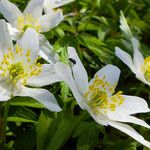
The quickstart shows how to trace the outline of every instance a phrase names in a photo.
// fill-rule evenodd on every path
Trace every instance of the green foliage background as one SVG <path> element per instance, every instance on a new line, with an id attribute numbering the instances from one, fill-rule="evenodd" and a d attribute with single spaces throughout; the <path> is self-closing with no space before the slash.
<path id="1" fill-rule="evenodd" d="M 145 57 L 150 55 L 150 0 L 77 0 L 63 7 L 64 14 L 67 14 L 64 21 L 57 27 L 45 34 L 47 38 L 54 47 L 56 52 L 60 55 L 63 62 L 67 62 L 68 60 L 66 56 L 66 47 L 71 46 L 75 47 L 89 75 L 89 80 L 92 78 L 95 72 L 107 64 L 113 64 L 119 67 L 122 71 L 119 83 L 116 91 L 120 90 L 129 95 L 136 95 L 144 98 L 149 103 L 150 90 L 148 86 L 136 79 L 134 75 L 127 66 L 122 63 L 114 54 L 114 47 L 118 46 L 129 53 L 133 54 L 131 44 L 121 31 L 119 27 L 120 23 L 119 24 L 120 11 L 122 10 L 127 20 L 133 34 L 141 43 L 141 51 Z M 59 113 L 53 113 L 43 108 L 43 106 L 36 101 L 30 98 L 23 98 L 17 97 L 12 100 L 8 119 L 7 146 L 1 146 L 0 149 L 13 150 L 56 150 L 60 149 L 65 150 L 139 150 L 147 150 L 137 142 L 123 133 L 113 128 L 101 126 L 94 122 L 87 112 L 82 111 L 78 106 L 66 84 L 62 82 L 54 84 L 45 88 L 51 91 L 56 97 L 60 105 L 63 109 L 63 111 Z M 144 128 L 136 125 L 131 125 L 148 140 L 150 141 L 150 130 Z M 10 0 L 13 2 L 22 10 L 26 7 L 27 1 L 23 0 Z M 137 116 L 144 119 L 148 123 L 150 124 L 150 113 L 137 115 Z M 2 108 L 3 103 L 0 103 Z"/>

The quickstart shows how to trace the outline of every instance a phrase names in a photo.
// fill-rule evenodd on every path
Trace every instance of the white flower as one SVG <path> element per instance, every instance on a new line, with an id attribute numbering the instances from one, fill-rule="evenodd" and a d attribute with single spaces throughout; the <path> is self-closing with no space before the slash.
<path id="1" fill-rule="evenodd" d="M 50 31 L 49 30 L 55 27 L 63 20 L 63 16 L 62 11 L 58 9 L 54 11 L 50 11 L 49 13 L 42 15 L 43 10 L 43 6 L 44 0 L 31 0 L 28 4 L 23 13 L 17 8 L 14 4 L 7 0 L 1 0 L 0 3 L 0 11 L 5 18 L 9 23 L 8 24 L 8 28 L 11 35 L 12 39 L 16 40 L 21 38 L 25 31 L 28 27 L 32 28 L 38 32 L 39 34 L 40 43 L 42 52 L 40 53 L 43 58 L 50 62 L 53 61 L 50 57 L 51 57 L 51 54 L 54 55 L 53 49 L 44 36 L 39 33 Z"/>
<path id="2" fill-rule="evenodd" d="M 64 5 L 73 1 L 75 0 L 44 0 L 44 9 L 46 13 L 47 13 L 55 9 Z"/>
<path id="3" fill-rule="evenodd" d="M 138 133 L 131 127 L 125 123 L 129 122 L 149 128 L 150 127 L 147 123 L 142 120 L 132 116 L 134 114 L 148 112 L 150 111 L 146 102 L 144 99 L 134 96 L 123 95 L 121 91 L 120 91 L 115 94 L 115 88 L 119 79 L 120 74 L 120 70 L 116 66 L 110 65 L 105 66 L 97 72 L 92 80 L 89 83 L 87 73 L 78 56 L 74 48 L 69 47 L 68 50 L 70 60 L 73 60 L 72 68 L 69 67 L 67 68 L 63 65 L 59 63 L 56 66 L 56 72 L 59 73 L 62 78 L 69 86 L 73 93 L 73 94 L 81 108 L 87 110 L 96 122 L 102 125 L 109 125 L 120 130 L 130 136 L 144 145 L 150 148 L 150 142 L 147 141 Z M 71 76 L 73 72 L 73 77 Z"/>
<path id="4" fill-rule="evenodd" d="M 115 52 L 116 56 L 122 60 L 131 70 L 136 76 L 137 78 L 143 82 L 148 85 L 150 85 L 150 56 L 149 56 L 144 59 L 143 55 L 141 53 L 138 49 L 139 47 L 139 43 L 137 39 L 133 38 L 131 39 L 134 52 L 133 59 L 132 58 L 129 54 L 125 52 L 118 47 L 115 47 Z"/>
<path id="5" fill-rule="evenodd" d="M 58 104 L 53 94 L 51 93 L 47 90 L 39 88 L 33 88 L 36 87 L 40 87 L 48 85 L 55 82 L 60 81 L 60 80 L 59 76 L 55 73 L 55 66 L 51 64 L 41 64 L 37 62 L 38 58 L 39 48 L 39 39 L 37 34 L 36 31 L 30 28 L 27 29 L 24 35 L 21 39 L 17 41 L 16 45 L 13 48 L 13 45 L 7 26 L 6 22 L 4 20 L 0 20 L 0 30 L 1 28 L 0 37 L 0 101 L 5 101 L 11 99 L 12 96 L 29 96 L 37 100 L 41 103 L 47 108 L 52 111 L 61 111 L 61 109 Z"/>

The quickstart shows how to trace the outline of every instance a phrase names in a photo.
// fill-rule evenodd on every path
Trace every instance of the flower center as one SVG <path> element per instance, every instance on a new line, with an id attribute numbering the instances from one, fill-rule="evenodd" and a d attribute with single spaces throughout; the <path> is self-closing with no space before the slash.
<path id="1" fill-rule="evenodd" d="M 28 14 L 24 16 L 19 16 L 17 21 L 17 25 L 19 30 L 24 33 L 27 28 L 30 28 L 28 27 L 35 29 L 38 33 L 41 27 L 38 22 L 38 20 L 33 18 L 32 15 Z"/>
<path id="2" fill-rule="evenodd" d="M 144 63 L 142 67 L 142 69 L 144 73 L 145 79 L 150 82 L 150 56 L 148 57 L 146 57 L 144 61 Z"/>
<path id="3" fill-rule="evenodd" d="M 100 79 L 97 74 L 93 82 L 89 87 L 88 91 L 84 95 L 86 99 L 88 104 L 91 108 L 92 110 L 95 114 L 102 113 L 107 113 L 108 110 L 113 111 L 115 111 L 117 106 L 120 106 L 123 102 L 124 99 L 121 94 L 123 93 L 121 91 L 116 94 L 112 96 L 111 96 L 114 92 L 115 86 L 117 85 L 112 86 L 107 82 L 105 81 L 105 77 L 102 78 L 104 79 Z"/>
<path id="4" fill-rule="evenodd" d="M 20 77 L 23 73 L 24 75 L 24 68 L 22 63 L 21 62 L 17 62 L 19 63 L 11 64 L 9 67 L 9 72 L 10 78 L 14 79 Z"/>
<path id="5" fill-rule="evenodd" d="M 31 63 L 30 64 L 31 59 L 30 54 L 31 51 L 29 49 L 26 53 L 24 57 L 23 53 L 23 49 L 17 45 L 16 48 L 16 50 L 14 51 L 11 49 L 8 50 L 7 54 L 4 54 L 2 60 L 0 64 L 0 73 L 1 77 L 2 77 L 8 80 L 8 82 L 14 84 L 12 85 L 16 85 L 20 80 L 21 84 L 23 84 L 25 85 L 27 80 L 29 77 L 38 75 L 41 71 L 42 69 L 42 65 L 39 63 L 37 63 L 37 59 L 35 62 Z"/>

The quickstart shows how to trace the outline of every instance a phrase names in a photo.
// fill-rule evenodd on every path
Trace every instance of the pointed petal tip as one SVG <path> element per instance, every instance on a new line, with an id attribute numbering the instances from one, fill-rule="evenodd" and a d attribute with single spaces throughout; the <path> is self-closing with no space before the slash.
<path id="1" fill-rule="evenodd" d="M 58 106 L 57 109 L 53 110 L 56 112 L 61 112 L 62 110 L 62 108 Z"/>
<path id="2" fill-rule="evenodd" d="M 56 107 L 56 104 L 54 108 L 53 109 L 50 105 L 50 107 L 48 106 L 46 107 L 46 104 L 45 106 L 48 110 L 52 112 L 61 112 L 62 110 L 62 109 L 58 104 Z"/>
<path id="3" fill-rule="evenodd" d="M 50 107 L 48 106 L 46 107 L 49 111 L 54 112 L 61 112 L 62 110 L 62 109 L 59 105 L 58 103 L 52 106 L 52 103 Z"/>

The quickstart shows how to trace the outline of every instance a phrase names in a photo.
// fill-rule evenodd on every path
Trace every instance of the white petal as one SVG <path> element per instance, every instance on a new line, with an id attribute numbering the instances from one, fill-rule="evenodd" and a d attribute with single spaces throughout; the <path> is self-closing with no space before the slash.
<path id="1" fill-rule="evenodd" d="M 73 78 L 72 75 L 71 68 L 68 66 L 62 63 L 58 62 L 57 64 L 56 62 L 55 69 L 57 73 L 61 78 L 61 79 L 67 83 L 71 90 L 77 102 L 82 109 L 85 109 L 85 104 L 84 99 L 80 94 L 77 88 Z"/>
<path id="2" fill-rule="evenodd" d="M 16 41 L 17 40 L 20 38 L 20 34 L 19 30 L 11 25 L 12 24 L 7 23 L 7 26 L 12 39 Z"/>
<path id="3" fill-rule="evenodd" d="M 51 0 L 53 1 L 48 0 L 44 0 L 44 8 L 46 12 L 47 12 L 52 9 L 60 7 L 64 5 L 73 1 L 75 0 Z"/>
<path id="4" fill-rule="evenodd" d="M 119 79 L 120 73 L 120 69 L 117 67 L 113 65 L 107 65 L 101 69 L 95 74 L 93 79 L 90 81 L 89 86 L 92 84 L 93 84 L 94 80 L 97 74 L 99 78 L 102 79 L 104 78 L 104 81 L 109 83 L 110 85 L 113 89 L 114 90 L 117 85 Z M 113 94 L 109 91 L 109 86 L 107 90 L 106 88 L 108 95 L 109 95 Z"/>
<path id="5" fill-rule="evenodd" d="M 44 0 L 31 0 L 28 4 L 23 13 L 24 15 L 28 14 L 27 15 L 31 14 L 29 15 L 33 15 L 31 16 L 35 19 L 39 19 L 37 18 L 41 17 L 42 13 Z"/>
<path id="6" fill-rule="evenodd" d="M 22 16 L 22 14 L 20 10 L 12 3 L 7 0 L 1 0 L 0 3 L 0 11 L 4 17 L 4 18 L 8 20 L 8 22 L 12 23 L 10 24 L 15 24 L 19 16 Z"/>
<path id="7" fill-rule="evenodd" d="M 6 24 L 5 20 L 1 19 L 3 20 L 0 20 L 0 30 L 1 28 L 0 35 L 0 58 L 2 58 L 4 53 L 8 53 L 7 52 L 9 48 L 13 49 L 13 46 L 11 38 L 7 27 L 7 22 Z"/>
<path id="8" fill-rule="evenodd" d="M 72 64 L 72 69 L 74 78 L 78 89 L 83 96 L 84 94 L 88 89 L 88 76 L 86 71 L 81 61 L 80 62 L 80 57 L 79 59 L 77 52 L 76 54 L 76 50 L 72 47 L 68 47 L 68 52 L 69 58 L 75 60 L 75 64 Z M 70 63 L 72 63 L 71 61 Z"/>
<path id="9" fill-rule="evenodd" d="M 22 87 L 22 90 L 20 92 L 16 93 L 15 92 L 15 96 L 27 96 L 31 97 L 35 99 L 41 103 L 48 109 L 51 111 L 53 111 L 57 112 L 61 111 L 61 109 L 58 104 L 55 97 L 54 96 L 54 95 L 47 90 L 43 89 L 39 89 L 33 88 Z"/>
<path id="10" fill-rule="evenodd" d="M 127 122 L 133 123 L 139 125 L 144 126 L 142 127 L 150 128 L 150 126 L 144 121 L 140 119 L 133 116 L 128 116 L 127 120 L 129 120 Z"/>
<path id="11" fill-rule="evenodd" d="M 58 24 L 63 20 L 63 15 L 61 10 L 60 9 L 55 11 L 50 11 L 50 12 L 44 15 L 39 18 L 39 25 L 41 26 L 40 31 L 41 32 L 46 32 L 55 27 L 59 25 Z"/>
<path id="12" fill-rule="evenodd" d="M 123 95 L 124 99 L 123 105 L 122 103 L 120 106 L 116 107 L 115 113 L 120 114 L 133 114 L 142 113 L 149 112 L 150 110 L 148 107 L 148 105 L 146 101 L 142 98 L 134 96 Z"/>
<path id="13" fill-rule="evenodd" d="M 28 28 L 25 32 L 22 38 L 18 41 L 18 45 L 22 47 L 23 49 L 23 54 L 24 58 L 26 55 L 26 53 L 29 49 L 31 52 L 31 63 L 35 61 L 37 59 L 39 51 L 39 38 L 37 33 L 34 29 L 30 28 Z"/>
<path id="14" fill-rule="evenodd" d="M 56 73 L 55 69 L 55 65 L 49 64 L 43 64 L 42 69 L 42 71 L 39 75 L 30 77 L 27 81 L 27 85 L 35 87 L 40 87 L 52 84 L 53 83 L 61 81 L 61 79 L 57 73 Z"/>
<path id="15" fill-rule="evenodd" d="M 138 78 L 140 80 L 144 83 L 150 86 L 150 82 L 148 82 L 145 78 L 144 74 L 141 72 L 136 74 L 136 78 Z"/>
<path id="16" fill-rule="evenodd" d="M 6 80 L 1 80 L 0 83 L 0 101 L 6 101 L 11 99 L 11 88 L 9 84 L 8 85 Z"/>
<path id="17" fill-rule="evenodd" d="M 131 56 L 127 53 L 122 50 L 118 47 L 115 47 L 115 52 L 116 56 L 124 62 L 135 74 L 135 70 Z"/>
<path id="18" fill-rule="evenodd" d="M 118 129 L 123 132 L 130 136 L 136 140 L 140 143 L 149 148 L 150 148 L 150 142 L 146 141 L 142 136 L 131 127 L 128 125 L 122 123 L 116 122 L 109 122 L 109 125 L 117 129 Z"/>
<path id="19" fill-rule="evenodd" d="M 134 38 L 132 38 L 132 43 L 134 50 L 134 56 L 133 60 L 134 58 L 133 62 L 131 56 L 127 53 L 123 51 L 119 48 L 117 47 L 115 48 L 115 52 L 116 56 L 122 60 L 132 71 L 133 72 L 135 73 L 137 78 L 146 84 L 150 85 L 150 84 L 145 78 L 142 71 L 141 70 L 141 66 L 143 65 L 144 61 L 144 59 L 141 53 L 139 52 L 138 47 L 139 46 L 138 41 Z M 133 63 L 134 60 L 134 65 Z"/>
<path id="20" fill-rule="evenodd" d="M 110 113 L 107 113 L 109 119 L 114 121 L 125 122 L 132 123 L 143 126 L 147 128 L 150 128 L 150 126 L 144 121 L 133 116 L 130 116 L 126 114 L 113 112 L 108 112 Z"/>
<path id="21" fill-rule="evenodd" d="M 106 115 L 105 114 L 101 114 L 95 115 L 91 109 L 87 104 L 86 107 L 86 108 L 89 113 L 91 116 L 98 124 L 106 126 L 108 125 L 108 120 Z"/>
<path id="22" fill-rule="evenodd" d="M 139 46 L 139 41 L 135 38 L 134 37 L 131 39 L 132 45 L 134 50 L 138 50 Z"/>
<path id="23" fill-rule="evenodd" d="M 57 53 L 55 52 L 53 48 L 48 41 L 44 36 L 40 34 L 39 36 L 40 44 L 40 50 L 39 55 L 44 59 L 49 62 L 49 63 L 54 64 L 59 61 L 59 57 Z"/>
<path id="24" fill-rule="evenodd" d="M 140 51 L 138 50 L 139 44 L 137 39 L 133 38 L 132 39 L 132 44 L 134 49 L 134 53 L 133 60 L 135 69 L 136 67 L 136 72 L 141 73 L 141 68 L 144 63 L 144 58 Z"/>

